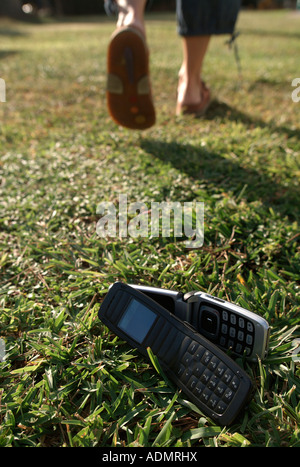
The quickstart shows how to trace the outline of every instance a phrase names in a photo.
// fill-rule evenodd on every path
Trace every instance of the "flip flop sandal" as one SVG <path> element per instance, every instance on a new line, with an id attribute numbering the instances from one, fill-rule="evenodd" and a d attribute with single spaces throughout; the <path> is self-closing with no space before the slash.
<path id="1" fill-rule="evenodd" d="M 178 115 L 192 115 L 196 117 L 200 117 L 204 116 L 207 110 L 211 103 L 211 94 L 209 89 L 203 81 L 201 83 L 201 100 L 200 102 L 195 104 L 185 105 L 178 104 L 176 111 L 177 116 Z"/>
<path id="2" fill-rule="evenodd" d="M 142 130 L 151 127 L 155 122 L 155 111 L 153 103 L 149 75 L 149 56 L 146 42 L 143 35 L 137 28 L 131 27 L 124 27 L 117 30 L 113 35 L 109 45 L 107 59 L 107 93 L 106 91 L 108 110 L 113 120 L 120 125 L 132 129 Z"/>

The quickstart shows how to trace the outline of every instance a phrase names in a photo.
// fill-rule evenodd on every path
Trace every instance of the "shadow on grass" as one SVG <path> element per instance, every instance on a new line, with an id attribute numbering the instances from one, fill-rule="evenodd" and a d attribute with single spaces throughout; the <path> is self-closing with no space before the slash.
<path id="1" fill-rule="evenodd" d="M 250 128 L 266 128 L 270 130 L 270 132 L 276 132 L 285 133 L 289 137 L 296 137 L 300 139 L 300 129 L 293 129 L 287 126 L 278 126 L 275 124 L 267 122 L 261 119 L 253 118 L 249 115 L 223 102 L 217 101 L 219 100 L 214 100 L 211 104 L 209 108 L 205 117 L 208 120 L 213 120 L 218 117 L 223 119 L 229 121 L 239 122 Z M 276 85 L 275 83 L 267 83 L 271 86 Z M 253 83 L 254 88 L 257 82 Z"/>
<path id="2" fill-rule="evenodd" d="M 0 23 L 0 36 L 17 37 L 24 37 L 28 36 L 28 33 L 23 32 L 16 29 L 10 28 L 3 28 L 1 25 L 1 21 Z"/>
<path id="3" fill-rule="evenodd" d="M 4 50 L 0 51 L 0 60 L 3 59 L 4 59 L 12 55 L 16 55 L 18 52 L 19 51 L 11 50 Z"/>
<path id="4" fill-rule="evenodd" d="M 0 38 L 2 37 L 1 36 L 14 38 L 18 37 L 27 37 L 29 34 L 14 28 L 8 28 L 1 26 L 1 22 L 0 23 Z M 20 52 L 17 50 L 10 50 L 3 49 L 5 50 L 0 50 L 0 60 L 9 57 L 9 56 L 18 54 Z M 0 19 L 1 20 L 1 16 Z"/>
<path id="5" fill-rule="evenodd" d="M 185 174 L 192 179 L 197 180 L 201 183 L 214 185 L 225 191 L 233 193 L 237 196 L 243 189 L 243 197 L 249 202 L 260 200 L 267 208 L 271 207 L 274 211 L 288 217 L 292 220 L 299 220 L 300 191 L 297 186 L 289 186 L 285 183 L 277 182 L 276 177 L 266 172 L 265 168 L 243 167 L 240 161 L 241 155 L 234 159 L 225 158 L 220 153 L 211 151 L 206 147 L 183 144 L 176 142 L 168 142 L 161 140 L 143 139 L 141 143 L 142 148 L 148 153 L 165 162 L 171 163 L 173 167 Z M 222 103 L 214 102 L 205 118 L 212 119 L 217 117 L 240 122 L 250 127 L 271 127 L 267 123 L 260 121 L 253 121 L 250 116 L 241 112 Z M 300 136 L 299 131 L 284 127 L 272 127 L 270 131 L 286 132 L 288 136 Z M 279 173 L 277 179 L 281 178 Z"/>

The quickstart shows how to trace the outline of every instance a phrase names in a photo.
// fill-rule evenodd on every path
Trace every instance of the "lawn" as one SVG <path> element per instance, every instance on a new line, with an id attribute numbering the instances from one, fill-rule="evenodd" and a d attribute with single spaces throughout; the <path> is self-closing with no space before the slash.
<path id="1" fill-rule="evenodd" d="M 300 446 L 299 417 L 299 366 L 298 359 L 300 292 L 299 210 L 300 206 L 300 103 L 292 101 L 292 81 L 300 75 L 300 15 L 289 11 L 253 12 L 241 12 L 238 24 L 238 50 L 242 70 L 237 67 L 233 49 L 225 43 L 228 37 L 213 37 L 205 63 L 204 78 L 213 91 L 213 104 L 204 119 L 174 117 L 177 77 L 181 59 L 181 45 L 173 15 L 148 14 L 147 28 L 151 59 L 152 82 L 157 112 L 157 125 L 142 133 L 119 128 L 108 118 L 105 100 L 105 63 L 108 40 L 114 29 L 113 21 L 104 17 L 37 24 L 25 24 L 2 20 L 0 24 L 0 77 L 6 82 L 6 102 L 0 102 L 0 146 L 1 150 L 0 219 L 0 335 L 7 351 L 0 364 L 0 446 L 102 446 L 190 447 L 211 446 Z M 201 413 L 144 358 L 104 327 L 98 319 L 98 312 L 109 285 L 118 280 L 169 288 L 185 292 L 197 289 L 242 305 L 267 319 L 271 326 L 270 349 L 266 360 L 251 363 L 239 358 L 239 363 L 253 380 L 255 389 L 252 400 L 232 426 L 221 427 Z M 147 238 L 101 238 L 96 231 L 98 205 L 105 200 L 116 204 L 120 194 L 127 194 L 128 202 L 177 201 L 204 201 L 205 211 L 204 242 L 201 248 L 187 250 L 183 239 L 175 236 Z"/>

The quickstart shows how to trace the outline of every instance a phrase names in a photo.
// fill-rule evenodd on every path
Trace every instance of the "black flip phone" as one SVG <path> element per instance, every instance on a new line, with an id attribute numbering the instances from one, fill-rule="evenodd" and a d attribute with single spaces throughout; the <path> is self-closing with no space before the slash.
<path id="1" fill-rule="evenodd" d="M 183 322 L 159 304 L 138 290 L 126 284 L 116 282 L 109 290 L 100 308 L 99 317 L 102 322 L 117 335 L 139 351 L 143 355 L 148 356 L 147 350 L 149 346 L 157 357 L 166 374 L 188 397 L 202 412 L 221 425 L 227 425 L 232 423 L 249 399 L 252 388 L 252 383 L 249 377 L 241 367 L 216 346 L 194 330 L 190 324 Z"/>
<path id="2" fill-rule="evenodd" d="M 140 291 L 159 303 L 180 319 L 189 323 L 201 334 L 224 350 L 229 350 L 236 356 L 244 356 L 250 360 L 254 361 L 258 358 L 263 359 L 267 356 L 270 330 L 268 322 L 260 316 L 248 310 L 237 305 L 203 292 L 197 291 L 192 291 L 184 294 L 176 291 L 141 285 L 132 285 L 135 289 Z"/>

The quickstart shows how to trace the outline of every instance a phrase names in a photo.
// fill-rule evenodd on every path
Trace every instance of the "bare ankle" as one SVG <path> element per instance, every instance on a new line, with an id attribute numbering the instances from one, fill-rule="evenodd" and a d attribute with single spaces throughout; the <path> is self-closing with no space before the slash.
<path id="1" fill-rule="evenodd" d="M 117 27 L 132 26 L 137 28 L 141 30 L 145 34 L 144 14 L 143 1 L 138 0 L 138 4 L 136 1 L 132 1 L 117 0 L 119 11 L 117 23 Z"/>
<path id="2" fill-rule="evenodd" d="M 130 26 L 138 28 L 145 36 L 145 26 L 143 21 L 141 21 L 130 14 L 125 14 L 124 16 L 121 12 L 118 16 L 117 26 L 118 28 L 127 26 L 128 27 Z"/>
<path id="3" fill-rule="evenodd" d="M 178 95 L 177 99 L 179 103 L 184 104 L 191 104 L 198 103 L 201 99 L 201 80 L 199 76 L 195 77 L 187 77 L 184 73 L 180 73 L 179 76 L 178 91 Z"/>

